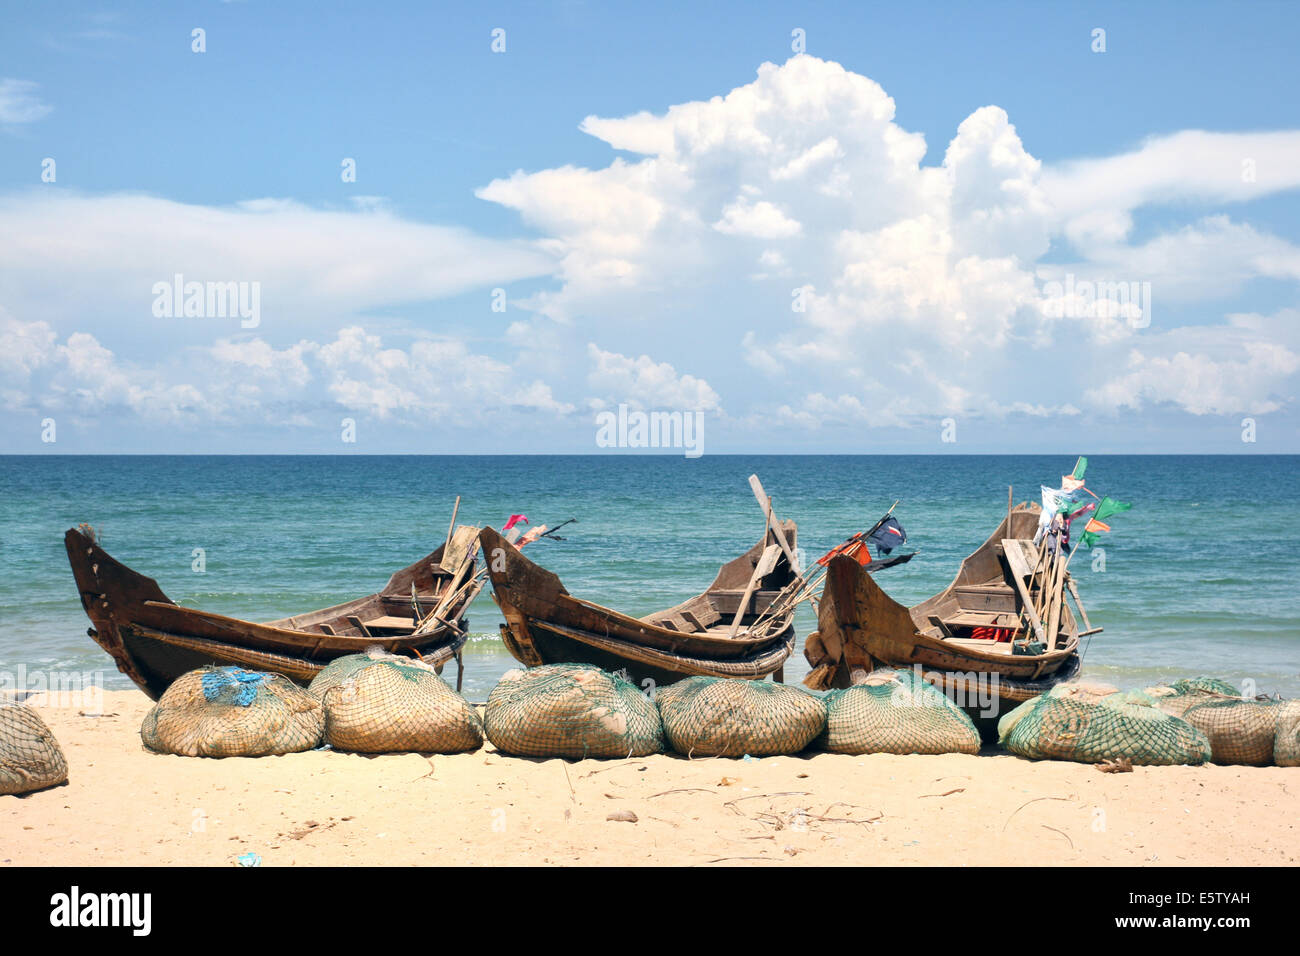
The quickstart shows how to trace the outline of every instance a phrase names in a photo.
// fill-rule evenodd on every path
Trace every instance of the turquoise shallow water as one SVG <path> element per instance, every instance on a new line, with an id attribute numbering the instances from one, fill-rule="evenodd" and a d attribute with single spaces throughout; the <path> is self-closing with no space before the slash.
<path id="1" fill-rule="evenodd" d="M 82 520 L 95 524 L 109 553 L 157 582 L 177 602 L 248 619 L 272 619 L 376 591 L 390 573 L 434 547 L 445 535 L 455 494 L 463 495 L 459 521 L 499 526 L 512 511 L 552 524 L 576 516 L 563 541 L 530 545 L 530 556 L 558 573 L 572 593 L 640 616 L 704 589 L 720 564 L 752 545 L 762 533 L 763 518 L 746 482 L 757 471 L 781 516 L 798 520 L 800 544 L 812 558 L 873 521 L 893 502 L 919 556 L 881 576 L 892 596 L 909 605 L 942 588 L 1005 513 L 1007 484 L 1021 501 L 1074 466 L 1061 456 L 708 456 L 701 458 L 614 455 L 524 457 L 0 456 L 0 672 L 103 670 L 105 687 L 131 687 L 90 639 L 63 549 L 62 532 Z M 1105 539 L 1105 570 L 1092 570 L 1091 555 L 1081 553 L 1072 564 L 1092 620 L 1106 629 L 1088 645 L 1083 672 L 1127 687 L 1201 673 L 1254 682 L 1259 691 L 1300 697 L 1300 523 L 1293 512 L 1299 456 L 1091 456 L 1088 487 L 1135 504 Z M 480 701 L 513 661 L 499 642 L 497 610 L 485 591 L 471 608 L 466 690 Z M 800 648 L 815 619 L 806 604 L 797 617 Z M 799 652 L 787 668 L 787 681 L 800 680 L 808 667 Z M 206 572 L 190 569 L 195 547 L 206 550 Z"/>

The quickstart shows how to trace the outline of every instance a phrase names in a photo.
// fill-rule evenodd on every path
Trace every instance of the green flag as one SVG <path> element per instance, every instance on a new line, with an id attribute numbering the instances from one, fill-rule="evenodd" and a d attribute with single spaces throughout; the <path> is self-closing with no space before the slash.
<path id="1" fill-rule="evenodd" d="M 1075 479 L 1083 479 L 1088 461 L 1085 456 L 1079 456 L 1076 463 L 1074 470 L 1070 476 Z"/>
<path id="2" fill-rule="evenodd" d="M 1131 503 L 1126 503 L 1118 501 L 1105 495 L 1100 501 L 1095 512 L 1092 516 L 1093 520 L 1104 521 L 1110 516 L 1130 510 L 1132 506 Z"/>
<path id="3" fill-rule="evenodd" d="M 1078 540 L 1079 546 L 1089 549 L 1098 541 L 1101 532 L 1109 530 L 1109 526 L 1104 524 L 1104 520 L 1110 516 L 1130 510 L 1132 505 L 1128 503 L 1121 502 L 1106 496 L 1101 499 L 1095 511 L 1091 516 Z"/>
<path id="4" fill-rule="evenodd" d="M 1091 532 L 1085 531 L 1079 538 L 1078 545 L 1085 549 L 1091 549 L 1099 539 L 1101 533 L 1097 532 Z"/>

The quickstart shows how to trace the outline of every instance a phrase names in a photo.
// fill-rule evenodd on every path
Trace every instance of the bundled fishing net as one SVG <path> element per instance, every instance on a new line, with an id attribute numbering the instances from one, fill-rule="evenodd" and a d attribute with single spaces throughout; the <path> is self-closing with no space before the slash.
<path id="1" fill-rule="evenodd" d="M 667 740 L 672 749 L 688 756 L 725 756 L 794 754 L 804 750 L 826 727 L 826 706 L 821 700 L 799 689 L 771 682 L 698 676 L 686 679 L 657 691 L 657 701 Z"/>
<path id="2" fill-rule="evenodd" d="M 214 757 L 275 755 L 312 749 L 320 744 L 323 726 L 323 712 L 319 700 L 280 675 L 228 667 L 207 667 L 184 674 L 173 683 L 146 716 L 140 732 L 145 747 L 158 753 Z"/>
<path id="3" fill-rule="evenodd" d="M 378 649 L 362 654 L 350 655 L 332 661 L 313 680 L 308 691 L 322 702 L 324 709 L 324 740 L 337 750 L 370 753 L 400 752 L 449 753 L 478 749 L 483 739 L 481 723 L 473 707 L 462 696 L 445 684 L 432 667 L 412 658 L 392 655 Z"/>
<path id="4" fill-rule="evenodd" d="M 1128 757 L 1136 765 L 1202 764 L 1210 758 L 1211 748 L 1204 734 L 1184 721 L 1161 711 L 1152 698 L 1140 692 L 1122 694 L 1094 685 L 1063 684 L 1007 713 L 998 722 L 999 742 L 1014 754 L 1037 759 L 1058 759 L 1089 763 Z"/>
<path id="5" fill-rule="evenodd" d="M 66 783 L 68 776 L 66 759 L 56 739 L 36 711 L 24 704 L 0 697 L 0 795 L 24 793 Z"/>
<path id="6" fill-rule="evenodd" d="M 881 670 L 868 675 L 865 682 L 842 690 L 832 690 L 824 698 L 827 715 L 826 729 L 817 740 L 818 748 L 832 752 L 854 754 L 882 753 L 907 754 L 978 753 L 981 738 L 970 717 L 942 692 L 909 670 Z"/>
<path id="7" fill-rule="evenodd" d="M 1176 694 L 1184 694 L 1195 691 L 1214 693 L 1222 696 L 1233 697 L 1239 696 L 1239 690 L 1231 684 L 1221 679 L 1205 676 L 1181 679 L 1168 686 Z"/>
<path id="8" fill-rule="evenodd" d="M 1205 734 L 1210 743 L 1213 763 L 1259 766 L 1271 763 L 1274 758 L 1274 745 L 1280 702 L 1272 700 L 1256 700 L 1239 697 L 1232 685 L 1212 678 L 1198 678 L 1190 680 L 1180 680 L 1169 686 L 1147 688 L 1158 707 L 1164 712 L 1180 718 Z"/>
<path id="9" fill-rule="evenodd" d="M 1278 708 L 1274 744 L 1274 761 L 1277 766 L 1292 767 L 1300 766 L 1300 700 L 1291 700 L 1282 703 Z"/>
<path id="10" fill-rule="evenodd" d="M 633 685 L 612 674 L 590 665 L 558 664 L 506 672 L 488 697 L 485 715 L 486 737 L 502 752 L 519 756 L 581 758 L 592 757 L 621 758 L 659 753 L 664 750 L 663 729 L 656 706 Z"/>

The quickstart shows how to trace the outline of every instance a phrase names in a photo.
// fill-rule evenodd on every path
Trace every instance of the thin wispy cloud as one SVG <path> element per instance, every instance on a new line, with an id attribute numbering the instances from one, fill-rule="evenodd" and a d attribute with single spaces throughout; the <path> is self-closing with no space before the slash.
<path id="1" fill-rule="evenodd" d="M 38 121 L 51 113 L 54 108 L 39 97 L 39 85 L 34 81 L 11 78 L 0 78 L 0 126 L 29 124 Z"/>

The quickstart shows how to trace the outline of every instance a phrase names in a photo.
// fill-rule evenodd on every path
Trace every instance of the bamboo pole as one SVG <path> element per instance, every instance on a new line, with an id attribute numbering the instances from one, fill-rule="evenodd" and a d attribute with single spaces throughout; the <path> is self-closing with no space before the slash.
<path id="1" fill-rule="evenodd" d="M 481 587 L 487 575 L 487 568 L 485 563 L 485 567 L 476 572 L 453 592 L 450 598 L 436 602 L 434 608 L 422 620 L 411 636 L 419 636 L 429 631 L 429 623 L 437 623 L 449 628 L 458 633 L 462 633 L 462 629 L 457 624 L 448 621 L 437 614 L 438 610 L 444 607 L 448 609 L 453 607 L 464 592 L 472 586 Z"/>
<path id="2" fill-rule="evenodd" d="M 1063 596 L 1064 569 L 1069 559 L 1062 560 L 1059 551 L 1059 540 L 1058 551 L 1054 565 L 1054 571 L 1048 601 L 1048 619 L 1047 650 L 1052 651 L 1056 649 L 1060 621 L 1062 594 Z"/>
<path id="3" fill-rule="evenodd" d="M 1101 628 L 1094 629 L 1091 624 L 1072 577 L 1067 574 L 1066 584 L 1074 600 L 1076 607 L 1080 614 L 1080 618 L 1085 630 L 1079 633 L 1084 634 L 1097 633 Z"/>

